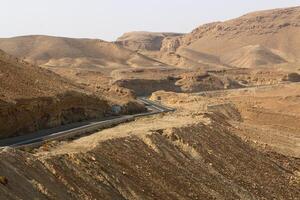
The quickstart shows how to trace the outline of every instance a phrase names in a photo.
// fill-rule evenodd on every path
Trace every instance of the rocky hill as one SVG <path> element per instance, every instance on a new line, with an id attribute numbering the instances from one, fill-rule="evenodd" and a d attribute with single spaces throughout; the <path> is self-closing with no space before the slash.
<path id="1" fill-rule="evenodd" d="M 109 103 L 101 97 L 92 95 L 87 91 L 72 82 L 57 75 L 52 72 L 30 64 L 20 59 L 11 56 L 0 50 L 0 138 L 24 134 L 36 131 L 42 129 L 49 128 L 82 120 L 96 118 L 100 118 L 110 111 Z"/>
<path id="2" fill-rule="evenodd" d="M 144 52 L 147 56 L 155 58 L 172 65 L 183 66 L 187 67 L 192 66 L 201 67 L 205 66 L 201 55 L 209 55 L 209 58 L 215 58 L 211 60 L 204 59 L 215 65 L 217 60 L 219 66 L 244 67 L 253 67 L 281 65 L 293 65 L 294 69 L 300 58 L 300 7 L 291 7 L 293 8 L 278 9 L 251 13 L 238 18 L 223 22 L 218 22 L 201 25 L 190 33 L 181 36 L 173 37 L 168 37 L 163 40 L 160 51 L 155 52 Z M 241 61 L 233 61 L 235 57 L 239 57 L 238 51 L 243 51 Z M 231 59 L 224 59 L 222 57 L 229 58 L 225 55 L 230 55 Z M 189 54 L 186 52 L 194 52 Z"/>

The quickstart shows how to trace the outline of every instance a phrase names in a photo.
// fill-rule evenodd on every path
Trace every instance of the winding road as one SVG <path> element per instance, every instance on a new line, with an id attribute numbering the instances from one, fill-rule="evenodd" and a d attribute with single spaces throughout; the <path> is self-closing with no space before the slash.
<path id="1" fill-rule="evenodd" d="M 115 117 L 108 119 L 99 121 L 90 121 L 75 123 L 60 127 L 46 130 L 42 130 L 35 133 L 29 134 L 22 136 L 16 137 L 0 140 L 0 148 L 3 147 L 23 148 L 26 147 L 36 147 L 41 145 L 44 143 L 55 140 L 61 140 L 78 137 L 86 134 L 95 132 L 102 129 L 111 127 L 125 122 L 132 121 L 138 117 L 153 115 L 166 112 L 174 111 L 175 109 L 170 108 L 150 100 L 145 97 L 141 97 L 137 100 L 144 103 L 147 109 L 147 112 L 138 114 L 121 116 Z"/>
<path id="2" fill-rule="evenodd" d="M 72 138 L 79 137 L 86 134 L 95 132 L 102 129 L 107 128 L 136 119 L 136 118 L 146 116 L 162 113 L 174 111 L 175 109 L 167 107 L 156 102 L 152 101 L 145 97 L 139 97 L 137 101 L 144 103 L 147 109 L 147 112 L 138 114 L 131 115 L 119 116 L 104 120 L 99 121 L 90 121 L 75 123 L 68 125 L 46 130 L 39 131 L 35 133 L 17 137 L 0 140 L 0 147 L 12 147 L 17 148 L 32 147 L 36 147 L 41 145 L 44 143 L 55 140 L 63 140 Z M 222 92 L 254 90 L 258 88 L 267 88 L 281 85 L 296 84 L 298 85 L 300 83 L 294 83 L 286 82 L 272 85 L 263 85 L 250 87 L 230 89 L 220 90 L 206 91 L 195 93 L 193 94 L 198 95 L 207 95 L 215 93 Z"/>

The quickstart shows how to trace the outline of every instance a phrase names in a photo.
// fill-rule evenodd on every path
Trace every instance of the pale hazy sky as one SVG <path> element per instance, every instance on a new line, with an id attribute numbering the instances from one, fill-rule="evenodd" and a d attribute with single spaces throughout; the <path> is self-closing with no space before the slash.
<path id="1" fill-rule="evenodd" d="M 236 17 L 251 11 L 261 10 L 274 8 L 295 6 L 300 5 L 300 0 L 207 0 L 203 1 L 199 0 L 0 0 L 1 4 L 0 19 L 0 37 L 10 37 L 20 35 L 37 34 L 41 34 L 72 37 L 99 38 L 107 40 L 114 40 L 125 32 L 142 30 L 159 32 L 163 31 L 174 32 L 189 32 L 201 24 L 214 21 L 220 21 Z"/>

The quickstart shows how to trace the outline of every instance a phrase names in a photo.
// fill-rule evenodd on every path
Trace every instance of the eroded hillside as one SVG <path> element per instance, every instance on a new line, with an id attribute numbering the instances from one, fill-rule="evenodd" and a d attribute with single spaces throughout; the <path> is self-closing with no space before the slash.
<path id="1" fill-rule="evenodd" d="M 299 30 L 299 7 L 249 13 L 237 19 L 203 25 L 188 34 L 136 32 L 124 34 L 117 42 L 111 43 L 100 40 L 66 38 L 43 36 L 26 36 L 0 40 L 0 47 L 15 55 L 20 56 L 29 62 L 39 64 L 40 68 L 0 51 L 0 138 L 24 134 L 69 123 L 95 118 L 103 119 L 110 114 L 112 105 L 121 105 L 121 114 L 134 113 L 145 110 L 145 106 L 134 101 L 135 96 L 149 96 L 153 100 L 175 109 L 175 111 L 144 117 L 110 128 L 63 140 L 48 142 L 37 148 L 26 147 L 21 149 L 0 148 L 0 199 L 79 199 L 227 199 L 255 200 L 259 199 L 300 200 L 300 117 Z"/>
<path id="2" fill-rule="evenodd" d="M 145 32 L 140 32 L 136 31 L 138 32 L 131 32 L 123 34 L 122 36 L 117 39 L 116 43 L 121 45 L 129 49 L 136 51 L 146 50 L 153 51 L 158 51 L 161 49 L 163 41 L 165 38 L 176 37 L 181 35 L 183 34 L 175 33 L 165 33 Z"/>
<path id="3" fill-rule="evenodd" d="M 202 25 L 192 31 L 191 33 L 176 37 L 166 37 L 162 42 L 160 50 L 155 52 L 146 50 L 141 47 L 141 52 L 148 56 L 159 60 L 167 64 L 184 67 L 197 67 L 215 69 L 235 67 L 243 67 L 250 68 L 263 67 L 282 68 L 292 70 L 298 69 L 297 66 L 300 57 L 299 40 L 300 25 L 299 22 L 300 16 L 299 7 L 280 9 L 256 12 L 248 14 L 241 17 L 223 22 L 216 22 Z"/>
<path id="4" fill-rule="evenodd" d="M 17 58 L 10 56 L 1 50 L 0 61 L 0 134 L 0 138 L 25 134 L 39 130 L 88 119 L 103 117 L 110 112 L 110 106 L 108 101 L 99 96 L 95 96 L 72 82 L 57 75 L 52 72 L 27 63 Z"/>
<path id="5" fill-rule="evenodd" d="M 296 139 L 299 127 L 295 124 L 293 129 L 285 128 L 280 137 L 275 141 L 267 141 L 255 139 L 255 134 L 244 138 L 243 133 L 244 129 L 242 125 L 251 124 L 256 124 L 257 128 L 267 128 L 257 123 L 261 120 L 272 120 L 275 115 L 286 115 L 299 102 L 293 92 L 300 89 L 298 84 L 283 86 L 275 86 L 256 90 L 258 96 L 253 95 L 255 89 L 247 91 L 215 92 L 204 95 L 196 95 L 159 92 L 155 93 L 152 98 L 159 98 L 164 103 L 177 108 L 177 112 L 144 118 L 90 135 L 74 141 L 48 144 L 35 151 L 34 155 L 8 149 L 1 151 L 1 175 L 6 177 L 8 181 L 6 185 L 0 185 L 1 192 L 0 197 L 9 199 L 38 197 L 42 199 L 146 199 L 296 199 L 300 196 L 299 189 L 299 149 L 296 144 L 294 153 L 290 151 L 282 151 L 276 141 L 286 140 L 290 133 L 294 133 Z M 251 102 L 267 99 L 269 103 L 262 105 L 261 118 L 249 117 L 246 113 L 252 106 L 243 100 L 251 98 Z M 283 109 L 279 114 L 275 104 L 289 102 L 290 107 Z M 290 91 L 280 97 L 273 94 L 281 90 Z M 272 130 L 283 130 L 282 128 L 274 126 Z M 269 116 L 268 108 L 272 110 L 274 114 Z M 270 102 L 274 105 L 271 109 Z"/>

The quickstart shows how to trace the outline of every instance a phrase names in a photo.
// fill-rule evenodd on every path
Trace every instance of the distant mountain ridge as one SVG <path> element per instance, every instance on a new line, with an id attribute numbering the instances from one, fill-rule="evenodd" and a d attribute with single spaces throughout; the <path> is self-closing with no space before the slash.
<path id="1" fill-rule="evenodd" d="M 216 67 L 220 68 L 228 66 L 234 67 L 253 68 L 263 66 L 286 65 L 297 65 L 300 61 L 300 7 L 293 7 L 291 8 L 278 9 L 255 12 L 244 15 L 238 18 L 222 22 L 215 22 L 202 25 L 193 30 L 191 33 L 175 36 L 165 37 L 161 42 L 161 49 L 154 51 L 148 51 L 144 48 L 137 49 L 142 53 L 167 64 L 183 67 L 189 67 L 189 66 L 206 68 L 213 67 L 208 65 L 206 58 L 204 63 L 200 55 L 210 55 L 210 58 L 215 57 L 210 64 Z M 244 50 L 251 46 L 259 46 L 265 50 L 260 49 L 258 52 L 253 54 L 253 51 L 244 51 L 243 55 L 244 59 L 252 61 L 242 63 L 229 60 L 223 58 L 235 54 L 239 49 Z M 216 66 L 216 59 L 219 60 L 218 66 Z"/>
<path id="2" fill-rule="evenodd" d="M 190 33 L 186 34 L 164 32 L 160 33 L 139 31 L 126 33 L 119 38 L 114 42 L 106 42 L 102 40 L 94 39 L 77 39 L 60 37 L 42 36 L 25 36 L 10 38 L 4 38 L 0 39 L 0 48 L 13 55 L 19 57 L 24 58 L 28 61 L 47 67 L 72 68 L 78 68 L 86 70 L 100 71 L 107 70 L 110 72 L 115 69 L 137 67 L 160 66 L 175 66 L 189 68 L 215 69 L 238 68 L 254 68 L 263 66 L 272 67 L 280 66 L 284 68 L 288 66 L 293 68 L 300 63 L 300 7 L 292 7 L 290 8 L 276 9 L 249 13 L 238 18 L 222 22 L 215 22 L 199 26 Z M 248 50 L 255 46 L 261 49 Z M 243 56 L 239 61 L 235 57 Z M 240 50 L 244 53 L 237 52 Z"/>
<path id="3" fill-rule="evenodd" d="M 106 67 L 132 67 L 141 65 L 148 66 L 159 65 L 159 62 L 112 43 L 96 39 L 78 39 L 37 35 L 35 36 L 23 36 L 11 38 L 0 39 L 0 48 L 13 55 L 19 57 L 24 58 L 28 61 L 41 65 L 47 66 L 72 67 L 94 68 L 94 69 Z"/>
<path id="4" fill-rule="evenodd" d="M 179 49 L 184 48 L 190 49 L 197 52 L 205 53 L 221 57 L 225 54 L 232 53 L 237 50 L 251 45 L 254 46 L 260 45 L 266 49 L 274 49 L 280 54 L 285 56 L 287 62 L 296 62 L 300 61 L 300 7 L 292 7 L 294 8 L 279 9 L 255 12 L 243 16 L 238 18 L 223 22 L 219 22 L 202 25 L 194 30 L 190 33 L 183 36 L 171 38 L 163 41 L 161 52 L 179 52 L 177 56 L 181 56 Z M 251 65 L 237 65 L 233 63 L 224 63 L 229 64 L 233 64 L 234 67 L 257 67 L 266 63 L 269 64 L 278 64 L 271 62 L 263 61 L 250 66 Z M 252 55 L 243 55 L 246 56 L 254 56 Z M 266 58 L 268 61 L 270 58 Z"/>

